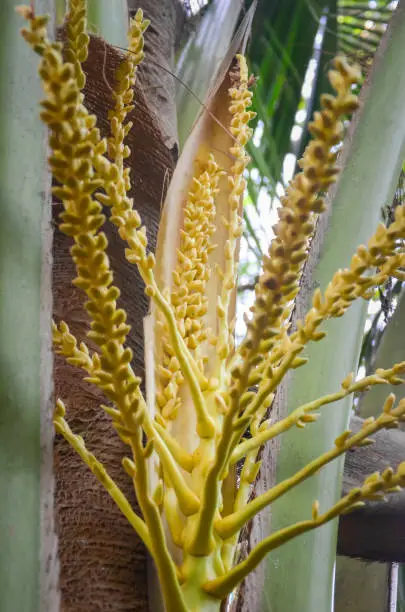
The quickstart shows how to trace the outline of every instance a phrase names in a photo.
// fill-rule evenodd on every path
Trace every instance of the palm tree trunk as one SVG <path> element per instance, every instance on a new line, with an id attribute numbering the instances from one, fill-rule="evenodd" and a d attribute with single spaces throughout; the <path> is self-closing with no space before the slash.
<path id="1" fill-rule="evenodd" d="M 128 5 L 131 13 L 140 8 L 144 11 L 144 16 L 152 21 L 145 36 L 145 60 L 140 68 L 140 80 L 150 107 L 157 117 L 166 147 L 172 151 L 175 161 L 177 161 L 178 151 L 177 112 L 175 99 L 176 93 L 176 81 L 173 75 L 175 71 L 175 54 L 183 28 L 185 17 L 182 4 L 179 0 L 166 0 L 157 2 L 153 0 L 128 0 Z"/>

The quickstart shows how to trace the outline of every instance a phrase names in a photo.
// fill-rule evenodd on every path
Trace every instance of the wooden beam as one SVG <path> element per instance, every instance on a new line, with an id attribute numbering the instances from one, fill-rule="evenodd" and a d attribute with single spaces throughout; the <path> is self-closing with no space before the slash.
<path id="1" fill-rule="evenodd" d="M 388 612 L 387 603 L 389 600 L 389 586 L 390 570 L 391 564 L 387 563 L 370 562 L 368 561 L 339 556 L 336 562 L 336 578 L 334 598 L 334 612 Z"/>
<path id="2" fill-rule="evenodd" d="M 388 496 L 387 502 L 370 503 L 365 508 L 341 517 L 339 524 L 337 552 L 342 555 L 376 561 L 405 562 L 405 491 Z M 379 432 L 375 439 L 375 444 L 364 449 L 357 449 L 349 452 L 346 456 L 342 494 L 346 494 L 352 488 L 360 485 L 368 475 L 376 471 L 382 471 L 389 466 L 396 468 L 398 464 L 405 460 L 405 432 L 398 430 L 388 430 Z M 350 425 L 351 429 L 355 432 L 359 430 L 363 420 L 353 416 Z"/>

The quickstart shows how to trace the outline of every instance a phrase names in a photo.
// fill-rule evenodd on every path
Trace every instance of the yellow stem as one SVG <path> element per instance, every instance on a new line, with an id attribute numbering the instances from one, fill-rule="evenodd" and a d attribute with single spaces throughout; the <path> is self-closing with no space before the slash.
<path id="1" fill-rule="evenodd" d="M 302 521 L 293 525 L 280 530 L 265 539 L 255 547 L 245 560 L 237 565 L 225 575 L 206 583 L 203 587 L 206 592 L 215 597 L 222 599 L 226 597 L 260 562 L 269 552 L 301 534 L 311 530 L 331 520 L 340 514 L 353 503 L 347 496 L 341 500 L 327 512 L 313 520 Z"/>
<path id="2" fill-rule="evenodd" d="M 55 416 L 54 423 L 56 431 L 61 434 L 79 455 L 101 483 L 117 505 L 123 514 L 142 540 L 150 552 L 152 551 L 150 536 L 144 521 L 134 512 L 130 504 L 124 494 L 109 475 L 105 468 L 96 458 L 93 454 L 89 452 L 85 446 L 84 441 L 79 436 L 74 434 L 70 428 L 66 420 L 61 416 Z"/>
<path id="3" fill-rule="evenodd" d="M 146 462 L 141 460 L 138 465 L 137 459 L 143 456 L 142 435 L 141 430 L 138 430 L 138 434 L 132 441 L 132 447 L 135 461 L 136 469 L 134 476 L 134 485 L 137 497 L 141 510 L 149 529 L 151 542 L 152 554 L 157 570 L 164 600 L 167 612 L 188 612 L 184 600 L 179 583 L 176 568 L 167 546 L 163 525 L 158 506 L 151 497 L 149 491 L 149 481 Z"/>
<path id="4" fill-rule="evenodd" d="M 329 394 L 300 406 L 292 412 L 285 418 L 264 429 L 259 430 L 257 434 L 241 443 L 236 447 L 232 454 L 230 462 L 232 466 L 254 449 L 261 446 L 270 440 L 283 433 L 301 421 L 304 416 L 302 426 L 304 426 L 305 420 L 305 415 L 315 411 L 325 405 L 331 404 L 344 398 L 350 394 L 363 390 L 372 385 L 383 384 L 388 384 L 391 377 L 401 372 L 405 367 L 405 361 L 390 369 L 377 371 L 379 372 L 356 381 L 350 386 L 332 394 Z M 307 422 L 315 421 L 317 417 L 307 420 Z"/>
<path id="5" fill-rule="evenodd" d="M 181 511 L 187 516 L 195 514 L 200 509 L 200 502 L 198 498 L 187 485 L 184 477 L 180 470 L 176 464 L 174 458 L 165 442 L 161 438 L 157 431 L 156 424 L 154 425 L 147 410 L 145 403 L 143 412 L 144 416 L 143 427 L 148 438 L 148 440 L 152 440 L 155 448 L 163 467 L 167 473 L 171 484 L 176 493 Z"/>
<path id="6" fill-rule="evenodd" d="M 186 472 L 191 473 L 194 465 L 193 457 L 182 448 L 175 438 L 172 437 L 168 430 L 161 425 L 155 421 L 154 426 L 155 430 L 157 431 L 171 453 L 173 457 L 177 462 L 181 468 L 185 470 Z"/>
<path id="7" fill-rule="evenodd" d="M 365 442 L 368 437 L 393 422 L 397 421 L 397 416 L 393 414 L 387 414 L 383 413 L 374 422 L 365 422 L 363 428 L 356 434 L 349 437 L 350 431 L 345 433 L 335 441 L 336 446 L 312 461 L 289 478 L 276 485 L 266 492 L 256 498 L 239 511 L 217 521 L 215 525 L 215 529 L 220 536 L 225 540 L 235 534 L 245 524 L 259 512 L 278 498 L 311 476 L 334 459 L 345 453 L 349 449 L 360 445 Z M 402 410 L 405 410 L 405 402 Z"/>

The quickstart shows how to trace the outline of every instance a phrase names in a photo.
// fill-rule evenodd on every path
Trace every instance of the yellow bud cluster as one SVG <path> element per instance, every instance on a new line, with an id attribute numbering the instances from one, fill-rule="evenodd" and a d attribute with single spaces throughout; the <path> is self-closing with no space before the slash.
<path id="1" fill-rule="evenodd" d="M 245 150 L 245 146 L 252 136 L 252 130 L 248 125 L 250 120 L 255 116 L 254 112 L 246 110 L 252 105 L 252 93 L 248 88 L 248 73 L 245 57 L 238 55 L 240 81 L 237 86 L 230 88 L 229 95 L 231 100 L 229 109 L 232 117 L 230 127 L 230 131 L 234 137 L 235 143 L 230 149 L 230 153 L 235 160 L 230 170 L 228 181 L 230 187 L 229 204 L 229 217 L 226 221 L 226 227 L 228 231 L 228 237 L 224 245 L 225 257 L 225 268 L 222 272 L 222 289 L 218 301 L 219 331 L 218 335 L 217 352 L 223 364 L 233 350 L 233 335 L 229 325 L 228 316 L 231 295 L 236 285 L 236 266 L 235 268 L 237 242 L 242 232 L 242 219 L 239 213 L 241 202 L 246 186 L 246 182 L 243 175 L 250 159 Z M 223 367 L 220 379 L 225 375 Z"/>
<path id="2" fill-rule="evenodd" d="M 154 265 L 154 258 L 152 254 L 146 255 L 147 244 L 146 229 L 142 227 L 139 215 L 133 208 L 133 199 L 127 196 L 130 186 L 130 168 L 124 168 L 124 161 L 130 154 L 129 147 L 123 143 L 132 126 L 131 122 L 124 123 L 127 116 L 133 109 L 134 88 L 136 80 L 137 67 L 143 58 L 143 51 L 144 41 L 143 34 L 149 25 L 149 21 L 144 19 L 142 10 L 138 10 L 135 16 L 131 21 L 128 36 L 129 50 L 125 59 L 117 70 L 116 79 L 116 87 L 114 92 L 115 106 L 113 110 L 109 112 L 111 135 L 108 141 L 108 154 L 112 161 L 107 161 L 105 157 L 99 156 L 94 160 L 94 165 L 98 174 L 102 179 L 105 193 L 99 193 L 95 196 L 102 204 L 111 207 L 111 222 L 118 227 L 121 238 L 127 241 L 130 248 L 126 250 L 126 257 L 132 263 L 139 263 L 142 267 L 145 282 L 149 276 L 148 272 Z"/>
<path id="3" fill-rule="evenodd" d="M 91 356 L 88 348 L 85 343 L 81 342 L 79 346 L 77 340 L 73 334 L 71 334 L 68 326 L 64 321 L 60 321 L 59 326 L 54 322 L 52 322 L 52 328 L 53 344 L 57 353 L 66 357 L 69 364 L 85 369 L 88 373 L 92 372 L 99 367 L 99 358 L 98 354 L 94 354 Z"/>
<path id="4" fill-rule="evenodd" d="M 143 48 L 144 46 L 143 34 L 150 24 L 149 20 L 144 19 L 142 10 L 138 9 L 134 17 L 130 20 L 130 24 L 128 34 L 129 52 L 132 56 L 132 60 L 129 55 L 128 61 L 132 61 L 135 67 L 142 62 L 144 56 Z"/>
<path id="5" fill-rule="evenodd" d="M 26 42 L 32 47 L 34 51 L 41 56 L 45 48 L 44 42 L 47 35 L 47 25 L 49 20 L 49 16 L 35 16 L 32 6 L 27 6 L 21 5 L 15 8 L 16 10 L 22 17 L 30 22 L 30 28 L 22 28 L 21 33 Z M 55 49 L 60 49 L 60 45 L 56 43 L 53 45 Z"/>
<path id="6" fill-rule="evenodd" d="M 320 324 L 329 317 L 342 317 L 353 301 L 359 297 L 368 299 L 372 296 L 374 288 L 383 283 L 394 273 L 405 266 L 405 254 L 403 242 L 405 238 L 405 207 L 396 207 L 394 222 L 388 227 L 380 224 L 375 233 L 370 239 L 367 248 L 363 245 L 359 246 L 356 253 L 352 258 L 349 268 L 344 270 L 337 270 L 323 295 L 319 289 L 315 292 L 312 303 L 312 307 L 306 316 L 304 322 L 297 324 L 297 331 L 291 337 L 292 342 L 297 341 L 303 344 L 310 340 L 321 340 L 325 334 L 316 330 Z M 368 271 L 373 267 L 377 269 L 375 273 L 370 275 Z"/>
<path id="7" fill-rule="evenodd" d="M 87 4 L 86 0 L 69 0 L 69 11 L 67 15 L 66 24 L 67 44 L 65 50 L 65 60 L 73 64 L 78 85 L 82 90 L 85 84 L 85 76 L 81 64 L 87 59 L 88 53 L 89 37 L 86 31 L 87 27 L 87 22 L 86 18 L 87 10 Z"/>
<path id="8" fill-rule="evenodd" d="M 90 354 L 86 345 L 81 342 L 79 347 L 76 339 L 70 332 L 68 325 L 62 321 L 58 326 L 54 323 L 52 324 L 53 340 L 56 352 L 66 357 L 67 362 L 86 371 L 89 375 L 85 380 L 94 384 L 103 391 L 106 396 L 119 407 L 119 410 L 106 406 L 102 408 L 112 417 L 114 427 L 125 442 L 129 443 L 139 421 L 143 416 L 142 410 L 139 410 L 140 396 L 139 392 L 140 378 L 135 377 L 129 365 L 132 359 L 132 352 L 128 347 L 122 351 L 118 343 L 111 341 L 104 347 L 102 355 L 96 353 Z"/>
<path id="9" fill-rule="evenodd" d="M 236 147 L 233 153 L 237 160 L 234 167 L 231 171 L 238 175 L 242 175 L 246 162 L 250 161 L 244 150 L 245 146 L 252 136 L 252 130 L 248 125 L 249 121 L 255 116 L 255 112 L 246 110 L 251 106 L 253 93 L 248 89 L 248 77 L 246 59 L 241 55 L 237 56 L 240 68 L 240 81 L 236 87 L 231 87 L 229 91 L 231 102 L 229 109 L 232 116 L 230 131 L 236 140 Z"/>
<path id="10" fill-rule="evenodd" d="M 205 294 L 206 284 L 210 276 L 210 270 L 208 266 L 208 255 L 215 248 L 212 244 L 212 237 L 215 231 L 215 196 L 218 190 L 218 184 L 221 172 L 212 154 L 205 170 L 198 178 L 193 181 L 184 210 L 184 228 L 181 232 L 180 246 L 177 250 L 177 264 L 173 274 L 173 286 L 171 300 L 176 316 L 180 331 L 190 349 L 195 350 L 206 338 L 206 332 L 203 326 L 203 319 L 207 311 L 207 298 Z"/>
<path id="11" fill-rule="evenodd" d="M 346 497 L 347 501 L 347 512 L 359 506 L 357 502 L 364 500 L 367 501 L 379 501 L 384 500 L 384 494 L 396 492 L 405 487 L 405 461 L 398 466 L 396 474 L 390 466 L 382 474 L 376 472 L 367 477 L 362 486 L 351 490 Z M 390 393 L 385 402 L 382 413 L 377 419 L 371 417 L 363 422 L 362 428 L 358 434 L 350 436 L 350 431 L 345 432 L 334 442 L 337 448 L 344 446 L 350 447 L 352 439 L 361 436 L 362 432 L 371 428 L 377 430 L 397 427 L 399 422 L 404 422 L 405 418 L 405 399 L 401 400 L 394 409 L 395 395 Z M 374 442 L 368 438 L 363 438 L 358 446 L 366 445 Z"/>
<path id="12" fill-rule="evenodd" d="M 144 418 L 143 403 L 139 387 L 141 379 L 135 376 L 130 365 L 132 358 L 132 351 L 128 348 L 123 349 L 118 342 L 111 340 L 103 348 L 103 352 L 99 360 L 99 367 L 94 369 L 85 380 L 98 386 L 110 400 L 117 406 L 118 410 L 106 406 L 102 408 L 113 418 L 113 425 L 125 443 L 130 444 L 139 433 L 139 426 Z"/>
<path id="13" fill-rule="evenodd" d="M 133 101 L 137 67 L 143 58 L 143 49 L 144 43 L 143 34 L 150 22 L 144 19 L 142 10 L 138 10 L 135 16 L 131 21 L 128 36 L 129 50 L 124 62 L 120 66 L 116 74 L 115 107 L 109 114 L 111 129 L 111 136 L 108 140 L 108 153 L 112 161 L 107 160 L 104 156 L 99 155 L 94 158 L 94 167 L 97 174 L 101 179 L 105 193 L 96 193 L 96 199 L 104 205 L 111 207 L 111 214 L 110 221 L 118 227 L 120 237 L 127 242 L 129 247 L 125 251 L 125 255 L 128 261 L 137 265 L 146 286 L 144 291 L 149 297 L 153 297 L 155 293 L 151 271 L 156 263 L 152 253 L 147 254 L 147 242 L 146 228 L 142 226 L 140 216 L 134 208 L 134 201 L 126 195 L 130 189 L 130 168 L 124 168 L 124 161 L 130 154 L 129 147 L 123 143 L 132 126 L 131 122 L 124 124 L 127 115 L 134 108 Z"/>
<path id="14" fill-rule="evenodd" d="M 388 228 L 381 223 L 368 243 L 368 247 L 360 245 L 347 270 L 337 270 L 322 296 L 320 289 L 315 290 L 311 308 L 303 321 L 297 321 L 295 333 L 288 335 L 286 329 L 275 329 L 270 331 L 277 339 L 277 343 L 272 347 L 273 337 L 266 341 L 270 351 L 265 360 L 257 356 L 258 367 L 254 368 L 255 363 L 251 363 L 247 378 L 249 385 L 258 384 L 258 395 L 249 401 L 246 393 L 241 395 L 240 406 L 247 397 L 247 411 L 253 414 L 258 406 L 272 393 L 284 372 L 285 367 L 292 368 L 300 367 L 307 361 L 299 356 L 308 341 L 321 341 L 326 334 L 318 329 L 326 319 L 343 316 L 354 300 L 360 297 L 368 300 L 372 297 L 375 287 L 380 285 L 393 275 L 400 275 L 400 270 L 405 266 L 405 256 L 403 240 L 405 236 L 405 207 L 397 207 L 394 221 Z M 376 268 L 375 273 L 370 274 L 371 268 Z M 243 370 L 239 367 L 238 374 Z M 281 363 L 280 367 L 274 367 Z"/>
<path id="15" fill-rule="evenodd" d="M 246 185 L 243 174 L 250 160 L 249 156 L 246 154 L 245 147 L 252 135 L 252 130 L 248 125 L 250 120 L 255 117 L 255 113 L 247 110 L 252 105 L 252 93 L 248 88 L 248 82 L 242 76 L 247 74 L 246 61 L 243 56 L 238 56 L 239 63 L 241 64 L 241 80 L 237 87 L 230 88 L 229 93 L 231 100 L 229 109 L 232 116 L 230 130 L 235 139 L 235 144 L 230 149 L 230 154 L 236 159 L 231 169 L 231 173 L 228 179 L 231 189 L 229 200 L 230 209 L 235 213 L 239 210 L 240 200 L 244 192 Z M 231 219 L 231 225 L 239 222 L 239 218 Z"/>
<path id="16" fill-rule="evenodd" d="M 330 72 L 329 78 L 337 93 L 336 97 L 322 96 L 322 111 L 315 114 L 315 120 L 310 125 L 310 131 L 315 137 L 306 150 L 300 164 L 302 171 L 293 179 L 281 201 L 282 205 L 278 211 L 279 221 L 274 227 L 275 236 L 271 244 L 268 257 L 264 257 L 262 274 L 256 287 L 256 300 L 252 309 L 253 315 L 252 320 L 248 322 L 248 331 L 241 348 L 241 355 L 248 359 L 261 352 L 259 343 L 264 343 L 268 352 L 278 335 L 286 305 L 298 294 L 301 270 L 306 257 L 310 237 L 313 233 L 315 216 L 324 210 L 325 206 L 323 198 L 319 196 L 335 180 L 338 170 L 335 164 L 336 154 L 332 148 L 341 140 L 343 127 L 341 117 L 357 108 L 357 98 L 351 94 L 351 86 L 360 79 L 360 74 L 357 68 L 351 67 L 343 58 L 336 58 L 335 63 L 336 70 Z"/>
<path id="17" fill-rule="evenodd" d="M 361 492 L 362 499 L 372 501 L 384 500 L 384 493 L 392 493 L 400 491 L 405 485 L 405 462 L 402 462 L 398 467 L 395 474 L 394 471 L 390 466 L 381 474 L 376 472 L 368 477 L 364 482 Z M 356 490 L 352 490 L 352 496 L 357 494 Z"/>
<path id="18" fill-rule="evenodd" d="M 93 197 L 94 191 L 104 185 L 95 170 L 95 166 L 108 165 L 111 173 L 114 168 L 105 158 L 106 142 L 100 138 L 99 130 L 95 127 L 96 119 L 83 105 L 83 96 L 80 91 L 73 65 L 63 61 L 59 46 L 50 43 L 45 36 L 40 42 L 42 59 L 39 70 L 47 98 L 41 103 L 43 110 L 40 116 L 50 129 L 49 141 L 52 152 L 49 161 L 52 173 L 61 185 L 53 188 L 53 194 L 62 201 L 65 210 L 60 215 L 62 222 L 59 229 L 74 240 L 71 253 L 77 272 L 77 278 L 72 282 L 87 293 L 88 300 L 85 306 L 91 318 L 91 330 L 87 335 L 101 348 L 101 354 L 89 358 L 84 344 L 78 349 L 74 338 L 65 324 L 53 329 L 55 341 L 60 351 L 91 374 L 88 380 L 102 389 L 107 397 L 115 403 L 119 409 L 113 423 L 121 436 L 128 443 L 132 435 L 139 434 L 136 428 L 137 420 L 143 416 L 138 407 L 141 399 L 139 387 L 140 379 L 135 376 L 131 367 L 132 351 L 123 345 L 130 328 L 126 323 L 126 312 L 116 307 L 120 292 L 112 283 L 113 278 L 106 252 L 107 238 L 99 229 L 105 220 L 100 204 Z M 38 45 L 36 38 L 32 45 Z"/>
<path id="19" fill-rule="evenodd" d="M 124 145 L 124 140 L 132 126 L 132 122 L 124 123 L 127 116 L 134 108 L 133 104 L 137 67 L 143 59 L 144 55 L 143 51 L 144 41 L 143 35 L 149 24 L 149 21 L 143 19 L 143 13 L 140 8 L 133 19 L 131 19 L 128 34 L 128 52 L 125 59 L 121 64 L 116 73 L 116 86 L 113 93 L 115 102 L 115 106 L 113 110 L 109 111 L 109 116 L 111 127 L 111 136 L 108 140 L 108 154 L 111 159 L 115 161 L 120 171 L 120 178 L 124 183 L 126 192 L 130 190 L 129 168 L 124 170 L 123 166 L 124 160 L 129 156 L 130 152 L 128 146 Z"/>
<path id="20" fill-rule="evenodd" d="M 332 507 L 328 512 L 323 515 L 319 515 L 319 502 L 314 502 L 312 513 L 312 517 L 314 522 L 321 524 L 329 518 L 333 518 L 339 514 L 346 514 L 364 506 L 366 501 L 385 501 L 385 495 L 398 492 L 405 486 L 405 461 L 397 467 L 396 473 L 390 466 L 383 473 L 375 472 L 366 478 L 361 487 L 354 488 L 343 498 Z"/>
<path id="21" fill-rule="evenodd" d="M 54 195 L 62 200 L 65 209 L 61 216 L 61 231 L 74 238 L 75 244 L 70 250 L 77 269 L 77 277 L 73 283 L 86 292 L 89 299 L 85 306 L 92 318 L 90 337 L 101 347 L 109 338 L 123 343 L 129 330 L 124 310 L 116 308 L 116 301 L 121 293 L 112 284 L 112 274 L 106 253 L 107 241 L 105 234 L 98 231 L 105 221 L 100 204 L 93 199 L 93 192 L 101 186 L 102 182 L 95 175 L 92 162 L 96 157 L 101 157 L 105 151 L 105 141 L 101 140 L 94 116 L 90 115 L 82 104 L 82 96 L 78 88 L 71 64 L 63 63 L 59 53 L 48 45 L 43 54 L 40 71 L 47 97 L 41 104 L 44 108 L 40 117 L 50 126 L 50 143 L 52 151 L 49 161 L 53 174 L 61 185 L 53 188 Z"/>
<path id="22" fill-rule="evenodd" d="M 171 302 L 179 331 L 190 351 L 195 351 L 207 338 L 207 331 L 204 325 L 204 318 L 207 312 L 208 299 L 204 293 L 210 276 L 208 261 L 209 253 L 215 248 L 212 244 L 212 236 L 215 230 L 215 196 L 217 192 L 219 179 L 222 174 L 212 154 L 203 172 L 193 181 L 184 210 L 184 228 L 181 232 L 180 245 L 177 251 L 177 264 L 173 274 L 173 287 L 171 297 Z M 161 385 L 156 398 L 163 418 L 173 419 L 177 416 L 181 401 L 177 391 L 184 380 L 179 363 L 168 340 L 167 325 L 163 324 L 166 337 L 163 354 L 163 366 L 159 369 Z M 202 360 L 198 360 L 199 369 L 203 372 L 204 365 Z"/>

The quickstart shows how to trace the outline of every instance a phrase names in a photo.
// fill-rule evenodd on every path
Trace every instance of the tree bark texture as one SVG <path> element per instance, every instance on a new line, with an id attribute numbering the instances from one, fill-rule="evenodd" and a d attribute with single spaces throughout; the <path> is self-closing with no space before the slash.
<path id="1" fill-rule="evenodd" d="M 56 515 L 59 540 L 60 584 L 63 612 L 147 611 L 146 552 L 130 526 L 88 468 L 61 437 L 57 436 L 55 441 Z M 132 151 L 128 163 L 131 168 L 132 186 L 131 195 L 147 229 L 150 247 L 154 250 L 165 185 L 174 167 L 172 154 L 165 144 L 159 121 L 151 109 L 142 85 L 137 83 L 135 97 L 135 108 L 130 119 L 135 122 L 127 141 Z M 105 464 L 110 473 L 136 508 L 136 503 L 131 481 L 119 464 L 127 450 L 112 428 L 110 419 L 99 406 L 106 401 L 101 392 L 83 381 L 83 373 L 65 363 L 64 358 L 57 356 L 55 362 L 55 393 L 66 402 L 68 421 L 75 433 L 82 435 L 88 448 Z M 148 302 L 143 291 L 143 284 L 135 267 L 124 259 L 124 246 L 114 226 L 107 223 L 104 229 L 109 241 L 109 255 L 114 274 L 114 282 L 121 290 L 119 305 L 126 310 L 131 328 L 127 343 L 134 352 L 134 369 L 137 375 L 143 376 L 143 319 L 148 309 Z M 88 325 L 88 317 L 83 307 L 85 294 L 70 284 L 76 273 L 69 252 L 72 241 L 55 228 L 53 254 L 54 319 L 64 319 L 79 340 L 84 340 Z M 114 82 L 114 72 L 124 56 L 121 52 L 92 35 L 88 59 L 84 67 L 87 77 L 85 92 L 86 105 L 96 116 L 103 136 L 109 135 L 107 113 L 112 104 L 110 87 Z M 53 203 L 53 216 L 55 225 L 62 205 Z"/>
<path id="2" fill-rule="evenodd" d="M 140 69 L 140 80 L 142 84 L 150 107 L 159 119 L 165 145 L 171 150 L 177 162 L 178 146 L 176 106 L 175 107 L 176 81 L 173 75 L 175 68 L 175 53 L 185 21 L 185 14 L 180 0 L 167 0 L 163 2 L 154 0 L 128 0 L 130 14 L 134 14 L 140 7 L 144 12 L 144 16 L 152 22 L 145 35 L 145 59 Z"/>

